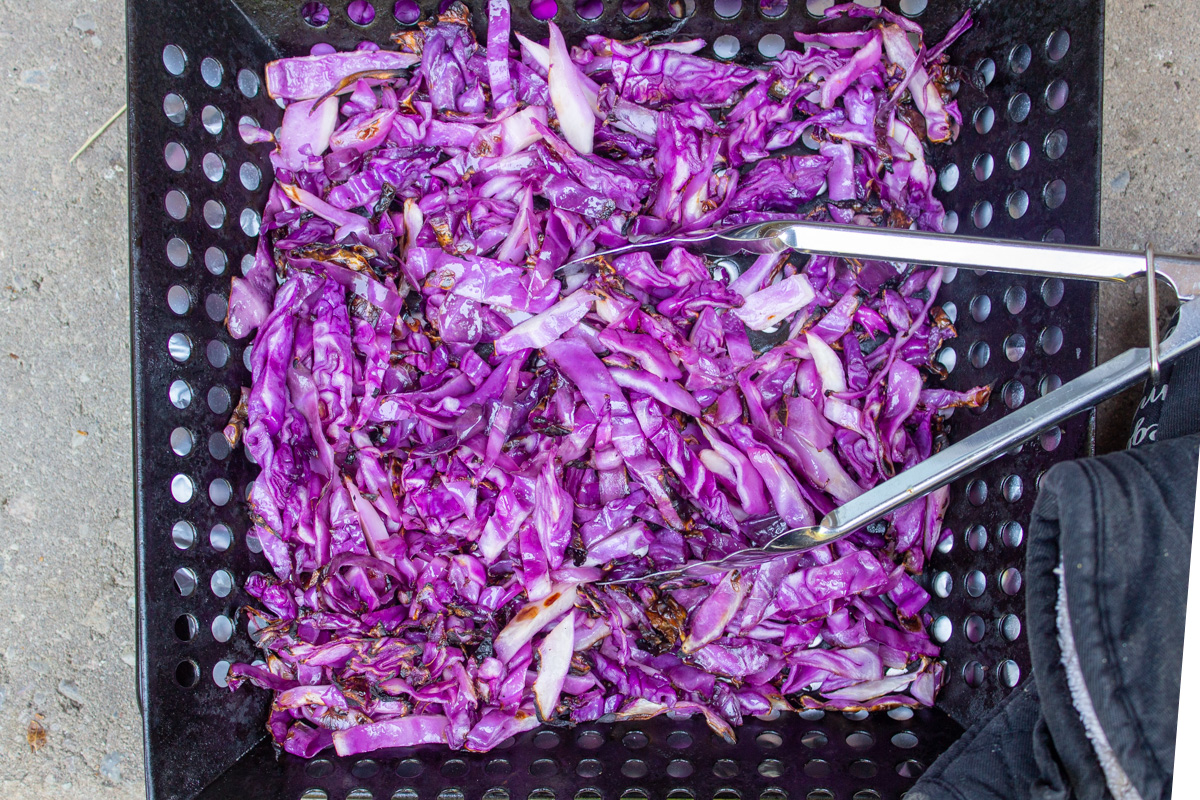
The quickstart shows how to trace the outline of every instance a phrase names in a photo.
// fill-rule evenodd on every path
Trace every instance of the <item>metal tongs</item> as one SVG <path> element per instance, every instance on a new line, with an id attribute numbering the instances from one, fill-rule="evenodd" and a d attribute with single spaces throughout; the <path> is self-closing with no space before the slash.
<path id="1" fill-rule="evenodd" d="M 886 514 L 968 474 L 1067 419 L 1147 377 L 1158 380 L 1160 364 L 1167 363 L 1200 344 L 1200 303 L 1190 302 L 1200 295 L 1200 257 L 1155 254 L 1150 246 L 1142 253 L 1060 245 L 986 239 L 892 229 L 828 224 L 788 220 L 641 242 L 596 254 L 611 257 L 627 251 L 647 251 L 657 256 L 676 246 L 717 258 L 744 252 L 759 254 L 785 251 L 1064 278 L 1122 282 L 1143 274 L 1147 277 L 1150 347 L 1130 349 L 983 429 L 952 444 L 916 466 L 876 486 L 828 514 L 816 525 L 784 530 L 759 547 L 740 550 L 717 560 L 689 563 L 683 567 L 609 582 L 660 581 L 681 577 L 699 577 L 762 564 L 775 558 L 826 545 L 881 519 Z M 1178 323 L 1166 340 L 1159 343 L 1156 309 L 1156 280 L 1167 282 L 1182 303 Z"/>

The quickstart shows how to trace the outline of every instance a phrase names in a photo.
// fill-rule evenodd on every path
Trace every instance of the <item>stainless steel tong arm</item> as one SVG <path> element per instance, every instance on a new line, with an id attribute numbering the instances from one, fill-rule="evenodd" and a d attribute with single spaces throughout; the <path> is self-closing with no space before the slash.
<path id="1" fill-rule="evenodd" d="M 576 260 L 646 250 L 653 254 L 677 246 L 715 256 L 733 255 L 739 252 L 766 253 L 788 251 L 856 258 L 1078 279 L 1124 282 L 1147 271 L 1146 253 L 1044 243 L 989 239 L 897 229 L 810 222 L 803 219 L 766 222 L 730 229 L 684 234 L 627 245 Z M 1200 296 L 1200 257 L 1155 254 L 1156 275 L 1168 283 L 1182 301 Z"/>

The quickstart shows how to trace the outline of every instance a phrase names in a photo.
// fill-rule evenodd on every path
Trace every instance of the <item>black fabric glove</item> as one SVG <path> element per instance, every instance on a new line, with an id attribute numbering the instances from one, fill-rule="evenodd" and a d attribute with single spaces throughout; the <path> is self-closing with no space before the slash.
<path id="1" fill-rule="evenodd" d="M 907 796 L 912 800 L 1090 800 L 1101 798 L 1154 800 L 1170 796 L 1182 650 L 1184 612 L 1200 435 L 1149 443 L 1134 450 L 1057 465 L 1046 473 L 1031 522 L 1026 565 L 1027 628 L 1034 667 L 1032 676 L 933 765 Z M 1200 412 L 1194 405 L 1200 392 L 1169 394 L 1157 423 L 1160 438 L 1171 425 L 1198 427 Z M 1170 383 L 1178 387 L 1178 368 Z"/>

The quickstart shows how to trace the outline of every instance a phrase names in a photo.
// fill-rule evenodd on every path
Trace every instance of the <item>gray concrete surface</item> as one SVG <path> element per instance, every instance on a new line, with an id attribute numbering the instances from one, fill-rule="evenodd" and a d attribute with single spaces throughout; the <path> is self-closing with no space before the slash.
<path id="1" fill-rule="evenodd" d="M 95 128 L 124 103 L 124 8 L 117 0 L 0 0 L 0 319 L 0 679 L 0 794 L 7 798 L 131 798 L 143 796 L 140 721 L 133 696 L 134 617 L 131 509 L 125 126 L 122 119 L 73 165 L 67 159 Z M 1106 244 L 1134 247 L 1151 237 L 1160 248 L 1200 252 L 1200 206 L 1191 195 L 1200 184 L 1200 23 L 1189 0 L 1115 0 L 1109 2 L 1106 64 L 1103 238 Z M 1139 292 L 1118 289 L 1103 295 L 1102 352 L 1109 355 L 1144 337 Z M 1109 409 L 1101 431 L 1102 447 L 1110 448 L 1124 440 L 1129 408 Z M 45 728 L 45 744 L 35 752 L 27 741 L 31 719 Z"/>

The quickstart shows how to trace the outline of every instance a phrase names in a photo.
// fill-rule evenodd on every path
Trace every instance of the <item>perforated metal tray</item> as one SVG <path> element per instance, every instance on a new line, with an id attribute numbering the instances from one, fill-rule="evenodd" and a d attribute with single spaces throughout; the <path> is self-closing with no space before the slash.
<path id="1" fill-rule="evenodd" d="M 734 747 L 713 738 L 698 719 L 535 731 L 489 756 L 425 748 L 361 759 L 277 757 L 263 736 L 268 694 L 248 688 L 233 694 L 222 686 L 229 662 L 257 657 L 238 609 L 248 598 L 239 588 L 246 575 L 266 565 L 247 540 L 245 490 L 255 471 L 239 451 L 230 454 L 219 436 L 231 402 L 248 379 L 244 343 L 231 340 L 223 326 L 229 277 L 251 255 L 270 170 L 262 148 L 249 149 L 235 133 L 243 114 L 274 128 L 282 112 L 263 92 L 258 77 L 268 59 L 304 53 L 319 40 L 347 49 L 366 39 L 384 42 L 397 25 L 391 0 L 374 0 L 375 20 L 364 26 L 350 21 L 345 0 L 329 2 L 330 21 L 318 29 L 304 22 L 300 0 L 193 0 L 187 3 L 132 0 L 128 3 L 131 259 L 135 493 L 138 576 L 138 691 L 143 713 L 148 795 L 153 798 L 376 798 L 505 800 L 629 797 L 764 800 L 897 798 L 932 761 L 1029 671 L 1021 587 L 1022 541 L 1039 477 L 1053 462 L 1088 452 L 1091 420 L 1082 417 L 954 486 L 948 519 L 954 545 L 933 557 L 927 571 L 935 636 L 944 640 L 949 680 L 936 708 L 903 719 L 881 714 L 859 719 L 831 713 L 748 721 Z M 1103 3 L 1099 0 L 1031 0 L 1020 4 L 972 1 L 977 26 L 951 49 L 952 60 L 989 78 L 984 92 L 964 84 L 958 97 L 967 121 L 958 142 L 932 156 L 942 175 L 940 194 L 961 232 L 1087 244 L 1097 243 Z M 954 415 L 950 435 L 961 436 L 1004 414 L 1021 399 L 1086 370 L 1094 361 L 1097 298 L 1093 286 L 960 271 L 941 296 L 960 333 L 943 356 L 955 388 L 990 382 L 996 389 L 989 409 Z M 762 63 L 759 42 L 773 34 L 792 47 L 791 31 L 816 27 L 804 0 L 794 0 L 779 19 L 768 18 L 749 0 L 697 0 L 683 34 L 736 37 L 741 62 Z M 620 0 L 604 0 L 601 18 L 584 23 L 571 0 L 559 0 L 556 20 L 571 39 L 593 30 L 627 37 L 671 22 L 664 5 L 639 22 L 625 17 Z M 934 42 L 965 9 L 963 2 L 888 1 L 888 6 L 914 13 Z M 514 0 L 514 26 L 540 38 L 545 24 L 531 17 L 525 0 Z"/>

